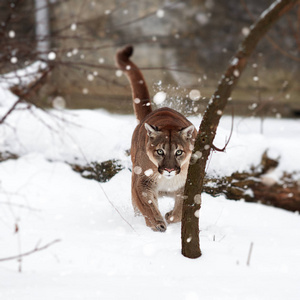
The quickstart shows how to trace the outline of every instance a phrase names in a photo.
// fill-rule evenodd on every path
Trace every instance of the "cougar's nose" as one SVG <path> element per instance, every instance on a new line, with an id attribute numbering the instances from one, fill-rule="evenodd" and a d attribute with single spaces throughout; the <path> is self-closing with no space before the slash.
<path id="1" fill-rule="evenodd" d="M 168 168 L 163 169 L 170 173 L 173 171 L 175 171 L 175 169 L 174 168 L 170 169 Z"/>

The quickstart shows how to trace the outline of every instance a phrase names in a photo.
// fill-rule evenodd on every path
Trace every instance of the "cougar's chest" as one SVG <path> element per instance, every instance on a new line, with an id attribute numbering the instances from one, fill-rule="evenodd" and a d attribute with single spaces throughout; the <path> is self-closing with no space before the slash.
<path id="1" fill-rule="evenodd" d="M 178 190 L 184 186 L 185 185 L 186 177 L 187 176 L 186 172 L 181 172 L 181 173 L 169 179 L 163 176 L 159 176 L 159 177 L 157 180 L 157 188 L 158 192 L 173 192 Z"/>

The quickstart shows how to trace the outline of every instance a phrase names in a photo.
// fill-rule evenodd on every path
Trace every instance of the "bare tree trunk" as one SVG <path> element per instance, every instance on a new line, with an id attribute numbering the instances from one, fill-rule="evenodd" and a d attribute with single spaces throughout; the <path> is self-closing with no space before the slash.
<path id="1" fill-rule="evenodd" d="M 276 1 L 266 10 L 261 15 L 255 24 L 250 27 L 250 32 L 240 45 L 236 54 L 231 61 L 228 68 L 222 77 L 216 91 L 210 101 L 202 120 L 196 140 L 192 158 L 190 162 L 187 179 L 185 187 L 185 197 L 183 205 L 182 229 L 181 233 L 182 245 L 182 254 L 189 258 L 196 258 L 201 256 L 199 237 L 199 213 L 201 206 L 201 193 L 203 189 L 203 184 L 206 165 L 221 116 L 233 89 L 237 83 L 239 78 L 245 67 L 249 58 L 259 41 L 279 18 L 299 2 L 299 0 L 285 0 L 281 1 Z"/>
<path id="2" fill-rule="evenodd" d="M 42 59 L 47 59 L 47 54 L 49 51 L 50 46 L 49 43 L 49 38 L 50 34 L 49 27 L 49 14 L 48 1 L 46 0 L 35 0 L 35 29 L 37 45 L 36 48 L 37 52 Z"/>

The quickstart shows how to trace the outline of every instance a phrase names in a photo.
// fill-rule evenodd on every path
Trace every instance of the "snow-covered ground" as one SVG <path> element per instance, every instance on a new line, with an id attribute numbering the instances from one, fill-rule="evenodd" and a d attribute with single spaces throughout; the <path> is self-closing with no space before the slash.
<path id="1" fill-rule="evenodd" d="M 124 152 L 130 148 L 131 135 L 136 123 L 134 117 L 109 114 L 101 110 L 61 111 L 50 110 L 49 114 L 34 109 L 15 111 L 0 128 L 0 151 L 8 151 L 20 155 L 19 159 L 0 162 L 0 259 L 27 252 L 56 240 L 60 240 L 46 249 L 25 257 L 19 262 L 15 260 L 0 262 L 0 300 L 69 299 L 168 299 L 177 300 L 216 299 L 300 299 L 300 218 L 299 214 L 261 205 L 225 200 L 222 196 L 214 198 L 204 194 L 200 217 L 200 241 L 203 254 L 199 259 L 191 260 L 181 256 L 180 224 L 170 225 L 165 233 L 154 232 L 147 228 L 142 217 L 134 217 L 130 197 L 130 159 Z M 259 134 L 260 121 L 256 119 L 242 119 L 235 117 L 232 139 L 225 153 L 213 153 L 207 172 L 218 176 L 248 169 L 253 165 L 257 165 L 263 152 L 268 149 L 271 156 L 280 158 L 280 165 L 271 176 L 277 180 L 284 171 L 300 171 L 300 120 L 267 119 L 264 124 L 264 135 Z M 101 183 L 83 178 L 65 162 L 87 163 L 93 161 L 104 161 L 112 158 L 120 159 L 127 167 L 107 183 Z M 230 132 L 231 117 L 223 117 L 215 144 L 221 148 Z M 6 94 L 6 102 L 0 108 L 0 116 L 5 113 L 14 99 L 9 92 L 1 90 L 1 97 Z M 172 199 L 160 199 L 161 211 L 166 212 L 172 207 Z M 190 119 L 198 127 L 200 120 L 195 117 Z M 253 246 L 248 265 L 251 242 Z M 23 272 L 18 272 L 20 266 Z"/>

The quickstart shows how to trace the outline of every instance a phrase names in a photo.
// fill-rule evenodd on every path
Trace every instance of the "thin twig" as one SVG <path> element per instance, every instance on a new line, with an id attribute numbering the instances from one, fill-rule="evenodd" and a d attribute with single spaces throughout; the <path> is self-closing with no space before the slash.
<path id="1" fill-rule="evenodd" d="M 116 211 L 123 220 L 137 235 L 139 235 L 132 225 L 128 222 L 118 209 L 114 204 L 109 198 L 102 186 L 100 183 L 99 186 L 101 189 L 107 200 L 110 204 Z"/>
<path id="2" fill-rule="evenodd" d="M 7 205 L 21 208 L 30 210 L 31 211 L 41 211 L 38 209 L 36 209 L 29 206 L 18 204 L 10 202 L 4 202 L 0 201 L 0 205 Z"/>
<path id="3" fill-rule="evenodd" d="M 39 86 L 39 85 L 51 71 L 53 67 L 51 66 L 47 68 L 49 69 L 45 69 L 40 78 L 39 78 L 27 89 L 23 92 L 21 92 L 18 99 L 6 113 L 0 120 L 0 124 L 4 123 L 4 122 L 8 116 L 12 113 L 21 102 L 25 101 L 26 97 Z"/>
<path id="4" fill-rule="evenodd" d="M 247 266 L 249 266 L 250 265 L 250 261 L 252 253 L 253 247 L 253 242 L 251 242 L 249 250 L 247 262 Z"/>
<path id="5" fill-rule="evenodd" d="M 224 152 L 226 150 L 227 146 L 229 143 L 231 139 L 233 131 L 234 121 L 234 110 L 232 106 L 232 117 L 231 128 L 229 137 L 225 144 L 225 146 L 221 149 L 217 147 L 214 145 L 212 145 L 212 149 L 219 152 Z"/>
<path id="6" fill-rule="evenodd" d="M 41 247 L 36 247 L 32 250 L 21 254 L 9 257 L 4 258 L 0 258 L 0 262 L 11 260 L 19 259 L 23 257 L 28 256 L 34 253 L 44 250 L 48 248 L 54 244 L 59 242 L 62 240 L 57 239 Z"/>

